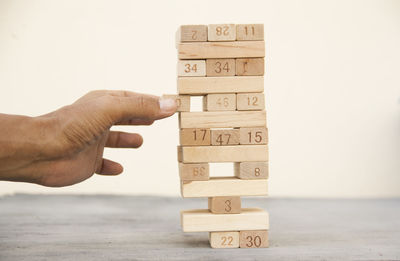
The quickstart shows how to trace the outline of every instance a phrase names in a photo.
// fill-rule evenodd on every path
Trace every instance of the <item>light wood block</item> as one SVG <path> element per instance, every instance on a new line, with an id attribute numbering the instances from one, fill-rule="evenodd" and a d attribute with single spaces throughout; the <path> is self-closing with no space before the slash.
<path id="1" fill-rule="evenodd" d="M 241 76 L 260 76 L 264 75 L 264 58 L 247 58 L 245 59 L 236 59 L 236 75 Z"/>
<path id="2" fill-rule="evenodd" d="M 197 95 L 202 95 L 212 93 L 239 93 L 260 92 L 264 91 L 264 76 L 241 76 L 239 77 L 180 77 L 177 81 L 178 93 L 182 94 Z"/>
<path id="3" fill-rule="evenodd" d="M 235 59 L 207 59 L 206 62 L 206 75 L 209 76 L 234 76 L 236 72 L 235 67 L 236 67 L 236 63 Z"/>
<path id="4" fill-rule="evenodd" d="M 243 111 L 246 110 L 264 110 L 265 108 L 265 101 L 264 94 L 262 93 L 240 93 L 242 94 L 237 94 L 237 110 Z M 260 125 L 258 126 L 262 126 L 264 125 Z"/>
<path id="5" fill-rule="evenodd" d="M 178 31 L 178 37 L 177 41 L 180 42 L 206 42 L 207 40 L 207 28 L 209 28 L 205 25 L 181 25 Z"/>
<path id="6" fill-rule="evenodd" d="M 253 127 L 266 126 L 266 111 L 220 111 L 218 112 L 181 112 L 180 114 L 179 123 L 181 128 L 225 128 L 248 127 Z"/>
<path id="7" fill-rule="evenodd" d="M 204 181 L 205 180 L 209 180 L 209 165 L 208 163 L 204 163 L 190 164 L 179 163 L 179 169 L 180 179 L 183 181 L 187 181 L 200 180 Z"/>
<path id="8" fill-rule="evenodd" d="M 177 47 L 178 47 L 178 59 L 198 59 L 221 58 L 250 58 L 265 57 L 265 41 L 235 41 L 233 42 L 210 42 L 188 43 L 179 43 Z"/>
<path id="9" fill-rule="evenodd" d="M 263 127 L 259 127 L 261 128 L 241 128 L 239 129 L 240 135 L 240 144 L 244 145 L 249 144 L 267 144 L 268 142 L 268 135 L 267 128 Z"/>
<path id="10" fill-rule="evenodd" d="M 266 248 L 269 246 L 268 239 L 268 231 L 266 230 L 253 230 L 249 231 L 241 231 L 239 232 L 240 236 L 240 248 Z"/>
<path id="11" fill-rule="evenodd" d="M 241 201 L 240 197 L 234 196 L 226 196 L 222 197 L 212 197 L 208 198 L 208 207 L 211 212 L 211 213 L 218 214 L 236 214 L 241 213 Z"/>
<path id="12" fill-rule="evenodd" d="M 236 26 L 233 24 L 211 24 L 209 25 L 208 26 L 208 41 L 235 41 L 236 39 Z"/>
<path id="13" fill-rule="evenodd" d="M 241 41 L 255 41 L 264 40 L 264 25 L 262 24 L 240 24 L 236 25 L 236 40 Z"/>
<path id="14" fill-rule="evenodd" d="M 263 179 L 253 180 L 249 180 L 239 179 L 235 177 L 210 177 L 210 180 L 206 181 L 189 181 L 181 182 L 181 191 L 182 197 L 186 198 L 207 197 L 230 196 L 262 196 L 268 194 L 268 185 L 267 180 Z"/>
<path id="15" fill-rule="evenodd" d="M 205 60 L 179 60 L 178 62 L 178 66 L 177 70 L 178 72 L 178 76 L 182 77 L 193 76 L 199 77 L 201 76 L 205 76 L 206 74 L 206 65 Z"/>
<path id="16" fill-rule="evenodd" d="M 213 214 L 208 211 L 208 209 L 193 210 L 181 211 L 181 224 L 184 232 L 214 232 L 231 231 L 254 230 L 265 230 L 269 228 L 269 218 L 267 212 L 258 208 L 246 208 L 242 209 L 242 213 L 233 215 L 234 214 Z"/>
<path id="17" fill-rule="evenodd" d="M 195 146 L 185 147 L 181 146 L 181 162 L 186 163 L 218 162 L 228 162 L 259 161 L 268 161 L 268 149 L 267 145 L 240 145 L 232 146 Z"/>
<path id="18" fill-rule="evenodd" d="M 224 129 L 222 130 L 211 130 L 211 145 L 215 146 L 228 145 L 238 145 L 239 143 L 240 132 L 239 129 Z"/>
<path id="19" fill-rule="evenodd" d="M 192 146 L 196 145 L 198 146 L 205 145 L 203 146 L 210 145 L 211 145 L 211 133 L 210 129 L 192 128 L 186 128 L 180 130 L 180 144 L 184 146 Z"/>
<path id="20" fill-rule="evenodd" d="M 209 94 L 203 97 L 203 110 L 206 111 L 235 111 L 236 109 L 236 94 L 232 93 L 228 94 Z"/>
<path id="21" fill-rule="evenodd" d="M 235 176 L 241 179 L 268 179 L 269 174 L 268 163 L 269 162 L 236 162 L 238 163 L 234 163 L 234 172 Z"/>
<path id="22" fill-rule="evenodd" d="M 190 111 L 190 96 L 188 95 L 163 95 L 164 98 L 168 98 L 175 99 L 177 106 L 177 112 L 179 112 L 186 111 L 186 112 Z"/>
<path id="23" fill-rule="evenodd" d="M 209 235 L 210 246 L 213 248 L 239 248 L 239 232 L 237 231 L 229 231 L 225 232 L 210 232 Z"/>

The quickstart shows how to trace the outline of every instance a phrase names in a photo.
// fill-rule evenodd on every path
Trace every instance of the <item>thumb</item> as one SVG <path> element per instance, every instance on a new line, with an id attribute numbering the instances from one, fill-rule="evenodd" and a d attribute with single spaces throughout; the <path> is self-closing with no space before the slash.
<path id="1" fill-rule="evenodd" d="M 108 116 L 114 124 L 123 121 L 130 121 L 134 119 L 156 120 L 171 116 L 176 112 L 177 106 L 174 99 L 166 98 L 143 94 L 128 92 L 122 92 L 122 95 L 108 95 L 101 97 L 101 109 L 105 116 Z"/>

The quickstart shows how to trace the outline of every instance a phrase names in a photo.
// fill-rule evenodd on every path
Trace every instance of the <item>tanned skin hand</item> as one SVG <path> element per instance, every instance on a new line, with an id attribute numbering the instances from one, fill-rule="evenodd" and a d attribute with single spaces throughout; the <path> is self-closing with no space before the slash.
<path id="1" fill-rule="evenodd" d="M 78 183 L 87 179 L 95 173 L 105 175 L 116 175 L 122 173 L 123 168 L 119 163 L 103 158 L 104 147 L 117 148 L 137 148 L 141 146 L 143 140 L 140 134 L 110 131 L 112 125 L 150 125 L 156 120 L 171 116 L 176 110 L 176 102 L 171 99 L 164 99 L 154 96 L 124 91 L 94 91 L 89 93 L 70 105 L 45 115 L 37 117 L 32 117 L 0 114 L 0 180 L 29 182 L 54 187 L 66 186 Z"/>

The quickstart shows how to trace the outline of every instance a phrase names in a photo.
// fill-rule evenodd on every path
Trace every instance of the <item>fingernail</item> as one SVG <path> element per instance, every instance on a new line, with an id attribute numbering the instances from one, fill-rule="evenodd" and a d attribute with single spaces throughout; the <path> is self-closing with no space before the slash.
<path id="1" fill-rule="evenodd" d="M 159 100 L 160 110 L 163 112 L 168 112 L 175 111 L 177 106 L 176 103 L 175 99 L 168 98 L 164 98 L 162 96 Z"/>

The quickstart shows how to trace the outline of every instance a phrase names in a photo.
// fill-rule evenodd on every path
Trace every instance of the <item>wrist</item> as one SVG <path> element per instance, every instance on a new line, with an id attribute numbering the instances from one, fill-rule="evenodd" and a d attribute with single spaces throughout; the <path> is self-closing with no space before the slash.
<path id="1" fill-rule="evenodd" d="M 41 159 L 43 153 L 42 151 L 48 138 L 46 137 L 47 121 L 40 117 L 32 117 L 13 115 L 0 114 L 0 179 L 12 181 L 24 181 L 37 183 L 37 180 L 40 180 L 39 174 L 34 168 L 34 163 Z"/>

